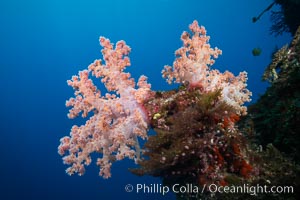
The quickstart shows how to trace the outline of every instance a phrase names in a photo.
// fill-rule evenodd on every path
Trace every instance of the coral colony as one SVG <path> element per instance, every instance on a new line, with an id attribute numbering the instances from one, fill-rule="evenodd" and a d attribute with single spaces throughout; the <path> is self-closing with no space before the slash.
<path id="1" fill-rule="evenodd" d="M 70 135 L 62 138 L 58 150 L 59 154 L 63 156 L 64 163 L 71 166 L 65 171 L 70 175 L 77 173 L 82 176 L 85 171 L 85 166 L 92 162 L 90 154 L 97 152 L 102 156 L 96 161 L 100 168 L 99 175 L 105 178 L 111 177 L 111 166 L 113 162 L 127 158 L 133 159 L 138 164 L 138 168 L 130 170 L 135 174 L 142 175 L 146 174 L 161 177 L 164 184 L 191 183 L 201 185 L 208 183 L 213 183 L 223 185 L 229 183 L 233 180 L 249 179 L 256 174 L 255 166 L 251 164 L 244 137 L 236 127 L 236 123 L 242 115 L 246 114 L 247 110 L 243 103 L 250 101 L 251 92 L 246 88 L 247 72 L 241 72 L 237 77 L 227 70 L 223 73 L 215 69 L 211 69 L 215 59 L 222 53 L 220 49 L 210 47 L 209 40 L 205 28 L 195 21 L 189 26 L 190 32 L 185 32 L 180 36 L 184 45 L 175 52 L 176 58 L 172 66 L 165 66 L 162 74 L 169 84 L 174 82 L 182 84 L 179 88 L 169 91 L 152 91 L 145 76 L 141 76 L 137 83 L 130 77 L 130 73 L 124 72 L 125 68 L 131 64 L 128 56 L 130 49 L 123 41 L 119 41 L 115 46 L 106 38 L 100 36 L 100 44 L 102 48 L 103 60 L 97 60 L 89 66 L 87 70 L 79 72 L 79 76 L 74 76 L 67 82 L 75 91 L 75 98 L 70 98 L 65 105 L 72 107 L 68 115 L 69 118 L 74 118 L 80 115 L 89 118 L 84 125 L 72 127 Z M 106 88 L 108 92 L 102 95 L 88 75 L 99 78 Z M 149 128 L 155 129 L 156 135 L 146 135 Z M 146 140 L 145 144 L 141 147 L 138 142 L 142 139 Z"/>

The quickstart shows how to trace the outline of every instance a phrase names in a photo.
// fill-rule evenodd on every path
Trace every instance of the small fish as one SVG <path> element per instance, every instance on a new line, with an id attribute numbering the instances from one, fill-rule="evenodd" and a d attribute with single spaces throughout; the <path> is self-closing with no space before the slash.
<path id="1" fill-rule="evenodd" d="M 253 56 L 259 56 L 260 55 L 262 51 L 261 48 L 257 47 L 258 48 L 253 48 L 252 53 Z"/>

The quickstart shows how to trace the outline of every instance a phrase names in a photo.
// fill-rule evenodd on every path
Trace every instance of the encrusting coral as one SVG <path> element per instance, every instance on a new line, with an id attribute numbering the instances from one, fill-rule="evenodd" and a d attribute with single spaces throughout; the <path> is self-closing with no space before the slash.
<path id="1" fill-rule="evenodd" d="M 171 185 L 177 183 L 195 183 L 199 185 L 214 183 L 222 185 L 228 184 L 227 176 L 231 173 L 243 179 L 251 178 L 255 171 L 247 151 L 245 139 L 235 126 L 240 117 L 235 111 L 236 110 L 221 99 L 221 90 L 205 93 L 201 93 L 198 88 L 191 88 L 187 87 L 182 87 L 177 91 L 161 92 L 158 97 L 154 97 L 146 103 L 146 108 L 152 108 L 148 115 L 155 116 L 158 112 L 160 117 L 152 118 L 150 124 L 157 134 L 149 137 L 145 145 L 145 153 L 146 159 L 139 161 L 141 167 L 137 169 L 132 169 L 132 172 L 142 175 L 145 174 L 162 177 L 164 181 Z"/>

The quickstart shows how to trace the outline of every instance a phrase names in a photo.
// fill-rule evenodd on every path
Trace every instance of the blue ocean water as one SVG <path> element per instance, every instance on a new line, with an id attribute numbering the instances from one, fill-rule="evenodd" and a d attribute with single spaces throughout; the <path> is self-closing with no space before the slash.
<path id="1" fill-rule="evenodd" d="M 125 160 L 114 164 L 112 168 L 112 178 L 105 180 L 98 176 L 98 168 L 94 163 L 89 166 L 85 175 L 81 177 L 75 175 L 70 177 L 65 172 L 66 167 L 57 152 L 60 138 L 69 134 L 71 126 L 78 121 L 68 119 L 66 115 L 68 111 L 64 102 L 73 95 L 73 89 L 67 86 L 66 81 L 85 68 L 96 59 L 101 58 L 98 36 L 105 36 L 115 43 L 119 40 L 124 40 L 132 49 L 130 56 L 132 64 L 127 70 L 135 79 L 143 74 L 148 77 L 153 90 L 167 90 L 175 87 L 167 84 L 161 77 L 161 71 L 164 65 L 173 63 L 174 51 L 181 46 L 180 35 L 194 19 L 207 28 L 211 46 L 220 48 L 224 53 L 217 60 L 213 67 L 222 71 L 229 70 L 236 74 L 241 71 L 248 71 L 248 87 L 253 93 L 253 102 L 265 91 L 268 84 L 261 82 L 261 76 L 265 68 L 271 61 L 271 54 L 276 46 L 280 47 L 292 38 L 287 34 L 276 37 L 269 34 L 270 23 L 270 13 L 266 13 L 257 23 L 253 24 L 251 20 L 273 1 L 249 0 L 242 1 L 234 0 L 223 1 L 219 0 L 143 0 L 88 0 L 82 1 L 72 0 L 47 0 L 41 1 L 1 0 L 0 5 L 0 67 L 1 71 L 0 86 L 1 95 L 0 130 L 1 135 L 0 142 L 0 199 L 74 199 L 176 199 L 173 194 L 164 195 L 149 193 L 125 192 L 124 187 L 128 184 L 145 184 L 150 185 L 161 184 L 160 180 L 150 177 L 137 177 L 129 172 L 127 168 L 135 166 L 132 160 Z M 256 46 L 262 49 L 261 55 L 254 57 L 251 52 Z"/>

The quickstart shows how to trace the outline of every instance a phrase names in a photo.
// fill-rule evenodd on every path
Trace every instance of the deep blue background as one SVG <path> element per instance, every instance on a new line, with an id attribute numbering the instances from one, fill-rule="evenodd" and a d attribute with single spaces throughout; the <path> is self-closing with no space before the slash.
<path id="1" fill-rule="evenodd" d="M 261 75 L 271 59 L 271 53 L 276 45 L 280 47 L 291 40 L 289 34 L 278 37 L 268 35 L 271 24 L 269 12 L 253 25 L 251 20 L 273 1 L 251 0 L 144 0 L 96 0 L 92 1 L 60 0 L 37 1 L 29 0 L 1 0 L 0 5 L 0 102 L 0 184 L 0 199 L 74 199 L 176 199 L 172 194 L 164 198 L 159 195 L 147 194 L 125 193 L 124 186 L 128 183 L 135 184 L 139 183 L 158 184 L 161 180 L 148 177 L 136 177 L 126 170 L 135 165 L 130 160 L 114 163 L 112 170 L 112 179 L 105 180 L 98 176 L 98 169 L 93 162 L 84 176 L 80 177 L 76 175 L 71 177 L 65 174 L 66 167 L 57 153 L 60 138 L 68 134 L 74 121 L 68 119 L 66 115 L 68 111 L 64 102 L 73 95 L 72 89 L 66 85 L 66 80 L 79 71 L 85 69 L 91 62 L 101 57 L 98 39 L 100 35 L 110 38 L 113 43 L 123 38 L 132 49 L 131 58 L 132 66 L 127 69 L 136 78 L 142 74 L 148 76 L 153 90 L 164 90 L 170 88 L 162 78 L 160 72 L 165 64 L 172 64 L 175 50 L 181 46 L 180 35 L 194 19 L 206 27 L 212 47 L 216 46 L 223 50 L 223 54 L 213 67 L 222 71 L 227 70 L 237 73 L 246 69 L 249 74 L 249 88 L 253 93 L 253 100 L 263 93 L 267 85 L 261 82 Z M 262 54 L 255 58 L 250 51 L 256 47 L 262 48 Z"/>

